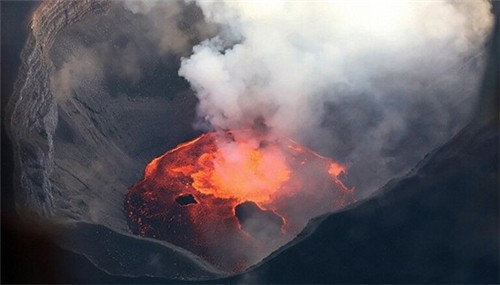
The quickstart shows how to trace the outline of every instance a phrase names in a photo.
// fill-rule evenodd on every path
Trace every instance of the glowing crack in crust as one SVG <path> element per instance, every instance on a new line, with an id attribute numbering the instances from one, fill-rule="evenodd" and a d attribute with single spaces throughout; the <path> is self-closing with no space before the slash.
<path id="1" fill-rule="evenodd" d="M 354 200 L 353 190 L 346 187 L 339 178 L 347 172 L 341 164 L 316 153 L 289 138 L 263 135 L 251 130 L 208 132 L 191 141 L 181 144 L 150 162 L 145 169 L 144 178 L 127 190 L 125 205 L 130 228 L 135 234 L 167 241 L 191 251 L 224 270 L 232 272 L 242 270 L 260 260 L 299 233 L 310 219 L 316 216 L 343 208 Z"/>

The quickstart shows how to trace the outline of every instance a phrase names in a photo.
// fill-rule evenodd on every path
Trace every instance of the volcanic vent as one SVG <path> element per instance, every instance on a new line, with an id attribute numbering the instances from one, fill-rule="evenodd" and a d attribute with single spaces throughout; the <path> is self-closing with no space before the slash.
<path id="1" fill-rule="evenodd" d="M 323 157 L 289 138 L 260 133 L 254 130 L 208 132 L 191 141 L 184 143 L 156 158 L 147 165 L 143 179 L 127 190 L 125 205 L 131 230 L 139 235 L 167 241 L 191 251 L 224 270 L 232 272 L 242 270 L 258 261 L 299 233 L 310 219 L 318 215 L 340 209 L 354 200 L 353 191 L 344 185 L 340 179 L 346 172 L 343 166 L 333 160 Z"/>

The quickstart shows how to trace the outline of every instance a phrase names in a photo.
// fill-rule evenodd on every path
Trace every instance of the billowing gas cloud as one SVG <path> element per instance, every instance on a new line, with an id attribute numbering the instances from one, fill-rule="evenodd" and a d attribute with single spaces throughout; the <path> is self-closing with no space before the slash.
<path id="1" fill-rule="evenodd" d="M 397 2 L 361 1 L 198 1 L 206 21 L 223 27 L 218 35 L 195 46 L 191 56 L 183 58 L 179 74 L 188 80 L 200 100 L 198 108 L 200 119 L 197 125 L 207 129 L 235 129 L 251 126 L 256 121 L 263 122 L 273 131 L 290 135 L 324 154 L 346 163 L 349 167 L 352 182 L 362 194 L 367 194 L 393 177 L 409 169 L 427 152 L 452 136 L 467 120 L 476 100 L 479 79 L 482 73 L 483 49 L 492 24 L 489 2 L 483 1 L 448 2 L 444 1 L 403 1 Z"/>

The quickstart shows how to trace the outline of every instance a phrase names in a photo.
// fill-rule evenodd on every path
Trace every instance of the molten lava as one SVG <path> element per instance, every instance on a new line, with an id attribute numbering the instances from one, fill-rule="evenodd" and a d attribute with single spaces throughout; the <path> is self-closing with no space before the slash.
<path id="1" fill-rule="evenodd" d="M 198 160 L 197 168 L 190 175 L 193 180 L 192 186 L 197 190 L 204 194 L 212 194 L 217 197 L 229 199 L 234 198 L 241 202 L 248 200 L 256 202 L 263 202 L 268 201 L 273 194 L 290 178 L 290 172 L 285 157 L 277 145 L 272 145 L 262 148 L 248 140 L 244 140 L 238 143 L 231 143 L 223 148 L 218 148 L 212 152 L 202 154 Z"/>
<path id="2" fill-rule="evenodd" d="M 234 272 L 245 268 L 261 259 L 299 233 L 310 219 L 322 214 L 340 209 L 353 201 L 353 191 L 345 186 L 338 177 L 347 172 L 343 166 L 310 150 L 288 138 L 259 134 L 252 130 L 207 133 L 189 142 L 182 144 L 150 162 L 146 168 L 143 180 L 128 189 L 125 205 L 129 220 L 129 225 L 134 233 L 167 241 L 189 250 L 222 269 Z"/>

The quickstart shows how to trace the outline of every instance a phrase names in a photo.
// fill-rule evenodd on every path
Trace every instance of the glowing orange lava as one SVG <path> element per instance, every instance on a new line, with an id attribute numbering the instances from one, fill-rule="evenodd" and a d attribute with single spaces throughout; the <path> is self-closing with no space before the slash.
<path id="1" fill-rule="evenodd" d="M 125 204 L 130 227 L 134 233 L 167 241 L 192 251 L 222 269 L 229 271 L 238 271 L 256 262 L 298 234 L 311 218 L 343 207 L 354 200 L 353 190 L 349 189 L 338 179 L 346 170 L 342 165 L 318 154 L 288 138 L 265 135 L 252 130 L 207 133 L 189 142 L 180 145 L 147 164 L 143 180 L 128 189 Z"/>
<path id="2" fill-rule="evenodd" d="M 273 194 L 290 178 L 290 170 L 287 164 L 285 156 L 281 151 L 277 145 L 270 145 L 264 148 L 261 148 L 250 140 L 243 138 L 238 143 L 234 142 L 226 143 L 223 148 L 218 148 L 215 152 L 202 154 L 198 160 L 198 164 L 191 176 L 193 180 L 192 186 L 201 193 L 208 194 L 212 194 L 217 197 L 224 198 L 236 198 L 238 202 L 248 201 L 263 202 L 268 201 Z"/>

